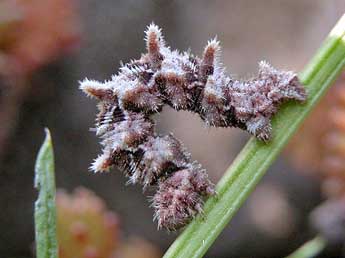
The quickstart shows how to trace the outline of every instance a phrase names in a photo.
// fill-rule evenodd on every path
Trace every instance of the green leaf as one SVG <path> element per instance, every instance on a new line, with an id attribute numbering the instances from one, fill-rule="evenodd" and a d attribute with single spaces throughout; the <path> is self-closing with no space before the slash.
<path id="1" fill-rule="evenodd" d="M 205 204 L 204 210 L 204 214 L 195 218 L 185 229 L 170 247 L 163 258 L 198 258 L 203 256 L 247 198 L 286 144 L 296 131 L 303 121 L 327 90 L 344 66 L 345 62 L 345 14 L 336 25 L 314 57 L 303 71 L 299 75 L 301 82 L 306 86 L 308 93 L 308 101 L 303 105 L 292 103 L 285 104 L 274 118 L 272 123 L 274 136 L 270 143 L 266 144 L 255 139 L 251 138 L 216 186 L 217 196 L 209 198 Z"/>
<path id="2" fill-rule="evenodd" d="M 39 151 L 35 167 L 35 188 L 37 188 L 39 192 L 38 198 L 35 203 L 35 227 L 36 249 L 37 258 L 58 258 L 58 248 L 56 232 L 56 212 L 55 199 L 56 191 L 55 186 L 54 163 L 54 157 L 52 143 L 50 133 L 48 129 L 46 129 L 46 137 Z"/>
<path id="3" fill-rule="evenodd" d="M 319 236 L 307 242 L 299 248 L 294 252 L 285 258 L 311 258 L 315 257 L 325 248 L 326 244 L 326 240 L 323 238 Z"/>

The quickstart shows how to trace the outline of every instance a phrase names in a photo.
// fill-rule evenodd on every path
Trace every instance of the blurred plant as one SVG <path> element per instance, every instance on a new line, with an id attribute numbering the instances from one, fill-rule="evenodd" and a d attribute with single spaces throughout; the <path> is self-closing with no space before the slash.
<path id="1" fill-rule="evenodd" d="M 128 239 L 121 239 L 120 234 L 120 226 L 118 217 L 114 212 L 107 210 L 104 201 L 97 196 L 91 191 L 82 187 L 78 187 L 71 195 L 62 190 L 58 191 L 56 200 L 57 210 L 57 231 L 59 246 L 59 257 L 62 258 L 159 258 L 161 255 L 157 248 L 145 240 L 136 236 Z"/>
<path id="2" fill-rule="evenodd" d="M 107 258 L 114 257 L 114 253 L 119 244 L 119 226 L 118 219 L 115 213 L 106 210 L 104 202 L 92 192 L 84 188 L 77 188 L 71 196 L 62 190 L 58 191 L 56 200 L 57 210 L 57 230 L 59 245 L 59 258 L 76 258 L 80 257 L 91 258 Z"/>
<path id="3" fill-rule="evenodd" d="M 2 0 L 0 3 L 0 120 L 2 125 L 0 131 L 0 156 L 7 138 L 16 121 L 16 116 L 23 100 L 30 89 L 30 78 L 33 73 L 43 66 L 76 48 L 79 42 L 80 32 L 78 17 L 75 0 Z"/>
<path id="4" fill-rule="evenodd" d="M 303 126 L 292 142 L 288 152 L 291 159 L 301 171 L 306 171 L 319 178 L 321 185 L 321 190 L 327 199 L 317 207 L 313 211 L 310 216 L 310 223 L 313 229 L 315 230 L 327 241 L 328 245 L 339 246 L 345 246 L 345 73 L 343 73 Z"/>
<path id="5" fill-rule="evenodd" d="M 345 73 L 343 72 L 330 90 L 307 119 L 302 127 L 294 137 L 286 153 L 288 157 L 299 170 L 298 171 L 309 173 L 320 180 L 322 194 L 326 197 L 326 200 L 313 210 L 310 216 L 310 223 L 313 229 L 317 231 L 320 236 L 318 239 L 323 239 L 324 244 L 335 246 L 345 247 Z"/>
<path id="6" fill-rule="evenodd" d="M 320 181 L 322 194 L 326 197 L 326 201 L 323 202 L 314 209 L 310 215 L 310 226 L 321 236 L 317 238 L 324 240 L 322 241 L 328 245 L 345 248 L 345 73 L 342 74 L 325 97 L 306 121 L 300 130 L 295 136 L 287 152 L 288 156 L 299 169 L 299 171 L 306 172 L 317 177 Z"/>
<path id="7" fill-rule="evenodd" d="M 1 74 L 9 76 L 28 76 L 36 69 L 54 60 L 58 57 L 74 48 L 79 41 L 79 29 L 75 1 L 67 0 L 5 0 L 0 3 L 0 48 L 1 58 L 0 67 Z"/>
<path id="8" fill-rule="evenodd" d="M 311 172 L 321 179 L 322 191 L 327 197 L 338 197 L 345 194 L 345 72 L 340 77 L 303 125 L 299 132 L 295 135 L 287 153 L 296 166 L 303 171 Z"/>
<path id="9" fill-rule="evenodd" d="M 133 237 L 129 237 L 127 241 L 123 242 L 118 252 L 116 257 L 121 258 L 157 258 L 162 257 L 162 255 L 160 251 L 153 245 L 147 241 L 142 238 L 140 238 L 135 236 Z"/>
<path id="10" fill-rule="evenodd" d="M 62 190 L 58 191 L 56 199 L 57 211 L 57 231 L 59 246 L 59 257 L 62 258 L 156 258 L 161 257 L 161 254 L 155 246 L 143 239 L 136 236 L 130 237 L 128 239 L 121 239 L 120 234 L 120 226 L 118 217 L 114 212 L 107 210 L 104 201 L 89 190 L 79 186 L 71 195 Z"/>

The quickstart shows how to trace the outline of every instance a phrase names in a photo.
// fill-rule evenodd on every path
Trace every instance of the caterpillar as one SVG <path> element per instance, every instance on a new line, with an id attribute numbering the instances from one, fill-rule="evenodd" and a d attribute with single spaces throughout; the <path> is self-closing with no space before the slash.
<path id="1" fill-rule="evenodd" d="M 102 82 L 86 79 L 80 82 L 80 89 L 90 96 L 99 100 L 95 132 L 102 139 L 103 153 L 95 159 L 90 168 L 94 172 L 108 171 L 113 166 L 120 168 L 128 176 L 131 183 L 141 183 L 145 189 L 153 185 L 157 190 L 152 199 L 152 205 L 155 210 L 154 219 L 158 220 L 158 228 L 165 228 L 169 230 L 176 230 L 187 224 L 193 217 L 202 212 L 203 199 L 215 194 L 214 186 L 210 181 L 205 170 L 192 158 L 181 142 L 172 135 L 161 136 L 156 133 L 151 115 L 161 111 L 164 105 L 168 105 L 176 110 L 187 110 L 198 114 L 207 125 L 217 127 L 236 127 L 247 131 L 261 140 L 268 141 L 271 136 L 271 128 L 270 119 L 277 111 L 280 104 L 288 100 L 305 101 L 306 93 L 296 74 L 290 71 L 279 71 L 264 61 L 260 62 L 258 76 L 250 80 L 240 81 L 226 75 L 219 58 L 221 50 L 219 42 L 216 38 L 209 41 L 200 58 L 190 53 L 171 49 L 166 45 L 160 28 L 152 23 L 147 28 L 145 35 L 147 53 L 141 55 L 140 59 L 121 65 L 120 71 L 108 81 Z"/>

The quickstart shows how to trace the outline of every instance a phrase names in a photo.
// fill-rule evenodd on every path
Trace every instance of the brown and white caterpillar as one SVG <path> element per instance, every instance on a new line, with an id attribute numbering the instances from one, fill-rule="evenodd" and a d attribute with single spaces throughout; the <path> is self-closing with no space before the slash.
<path id="1" fill-rule="evenodd" d="M 197 162 L 191 160 L 190 155 L 178 140 L 171 135 L 163 136 L 157 135 L 154 129 L 154 121 L 149 117 L 153 114 L 161 111 L 164 105 L 168 105 L 177 110 L 187 110 L 198 114 L 208 125 L 218 127 L 236 127 L 246 130 L 263 141 L 269 140 L 271 135 L 270 119 L 282 102 L 289 100 L 305 101 L 306 93 L 295 73 L 277 70 L 264 61 L 259 63 L 259 72 L 257 77 L 247 81 L 240 81 L 227 76 L 219 60 L 220 54 L 220 45 L 216 39 L 209 41 L 200 59 L 188 52 L 172 51 L 165 43 L 160 29 L 152 23 L 147 29 L 145 37 L 147 52 L 138 59 L 123 65 L 118 73 L 104 83 L 86 79 L 80 83 L 80 87 L 86 94 L 99 100 L 98 107 L 100 111 L 96 120 L 96 133 L 102 140 L 103 154 L 96 158 L 90 169 L 94 171 L 108 171 L 113 165 L 121 168 L 130 179 L 130 182 L 143 184 L 144 189 L 149 186 L 157 186 L 157 191 L 152 201 L 159 228 L 163 227 L 169 230 L 175 230 L 185 225 L 196 215 L 202 211 L 203 199 L 214 194 L 214 188 L 205 171 Z"/>

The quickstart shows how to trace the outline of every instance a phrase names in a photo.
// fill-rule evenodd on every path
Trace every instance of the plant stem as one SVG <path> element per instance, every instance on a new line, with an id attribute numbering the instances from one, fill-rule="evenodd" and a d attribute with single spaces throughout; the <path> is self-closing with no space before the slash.
<path id="1" fill-rule="evenodd" d="M 48 128 L 46 130 L 46 137 L 39 151 L 35 167 L 35 188 L 37 188 L 39 192 L 39 196 L 35 204 L 35 227 L 36 249 L 36 258 L 58 258 L 58 249 L 56 231 L 56 216 L 55 195 L 56 191 L 55 187 L 54 164 L 54 157 L 51 138 Z"/>
<path id="2" fill-rule="evenodd" d="M 204 214 L 196 217 L 185 229 L 170 247 L 163 258 L 198 258 L 203 256 L 244 202 L 248 197 L 262 177 L 306 117 L 324 94 L 340 72 L 345 63 L 345 14 L 337 24 L 328 36 L 323 44 L 307 66 L 299 75 L 300 81 L 306 86 L 308 93 L 308 101 L 303 105 L 296 105 L 296 103 L 289 103 L 283 106 L 272 122 L 274 135 L 270 143 L 266 144 L 255 139 L 251 138 L 221 179 L 216 187 L 217 195 L 208 199 L 204 207 Z"/>
<path id="3" fill-rule="evenodd" d="M 310 258 L 314 257 L 320 253 L 325 247 L 326 245 L 326 240 L 322 237 L 318 236 L 313 239 L 309 241 L 304 244 L 299 248 L 291 254 L 285 258 Z"/>

